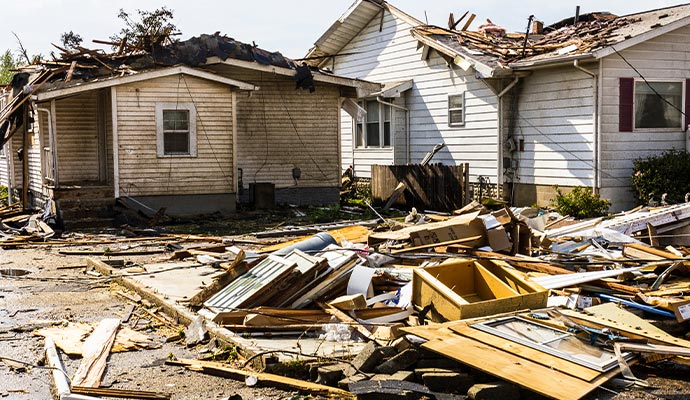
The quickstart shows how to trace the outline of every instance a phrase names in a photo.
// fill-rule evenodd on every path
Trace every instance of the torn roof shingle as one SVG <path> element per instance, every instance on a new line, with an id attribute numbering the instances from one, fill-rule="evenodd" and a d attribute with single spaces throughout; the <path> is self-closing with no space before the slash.
<path id="1" fill-rule="evenodd" d="M 545 28 L 546 34 L 530 34 L 524 48 L 525 36 L 521 33 L 498 36 L 470 31 L 454 31 L 433 26 L 420 26 L 412 29 L 413 35 L 430 46 L 449 56 L 448 50 L 452 49 L 457 55 L 479 62 L 492 69 L 518 68 L 538 64 L 544 64 L 576 58 L 599 58 L 610 53 L 601 51 L 632 39 L 664 27 L 669 28 L 690 23 L 690 4 L 676 6 L 643 12 L 619 17 L 606 12 L 588 14 L 584 21 L 573 24 L 567 19 Z"/>

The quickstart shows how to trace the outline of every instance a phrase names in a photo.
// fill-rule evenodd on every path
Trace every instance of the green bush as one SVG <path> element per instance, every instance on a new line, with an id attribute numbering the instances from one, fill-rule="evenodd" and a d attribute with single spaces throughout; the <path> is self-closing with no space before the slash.
<path id="1" fill-rule="evenodd" d="M 658 155 L 649 157 L 645 159 L 639 159 L 634 161 L 633 174 L 631 178 L 633 187 L 637 193 L 637 197 L 639 204 L 647 204 L 652 196 L 658 202 L 663 193 L 667 193 L 666 201 L 669 203 L 681 203 L 685 201 L 685 194 L 690 191 L 690 154 L 685 151 L 679 151 L 674 149 Z"/>
<path id="2" fill-rule="evenodd" d="M 599 194 L 593 193 L 591 189 L 586 187 L 578 186 L 568 193 L 562 193 L 558 186 L 555 186 L 556 196 L 551 203 L 552 207 L 561 214 L 571 216 L 577 218 L 589 218 L 602 216 L 607 214 L 610 204 L 609 200 L 600 198 Z"/>

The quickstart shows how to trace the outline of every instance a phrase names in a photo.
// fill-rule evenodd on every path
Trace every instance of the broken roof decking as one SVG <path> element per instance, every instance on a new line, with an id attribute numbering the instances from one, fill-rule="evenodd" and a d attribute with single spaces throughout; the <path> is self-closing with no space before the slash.
<path id="1" fill-rule="evenodd" d="M 169 68 L 145 71 L 131 75 L 124 76 L 110 77 L 84 82 L 74 82 L 71 84 L 59 84 L 44 90 L 37 95 L 37 101 L 43 101 L 71 95 L 85 91 L 98 89 L 126 84 L 151 79 L 181 74 L 192 76 L 228 85 L 241 90 L 253 91 L 260 89 L 257 86 L 204 71 L 184 66 L 178 66 Z"/>
<path id="2" fill-rule="evenodd" d="M 504 36 L 496 36 L 470 31 L 455 31 L 432 26 L 420 26 L 412 30 L 413 36 L 425 44 L 448 56 L 456 55 L 468 59 L 474 68 L 485 66 L 498 71 L 505 68 L 518 69 L 539 65 L 571 61 L 575 59 L 598 59 L 681 27 L 690 24 L 690 4 L 676 6 L 643 12 L 620 17 L 607 13 L 591 13 L 589 20 L 574 24 L 566 24 L 545 34 L 530 34 L 524 48 L 524 34 L 508 34 Z M 486 77 L 492 76 L 478 69 Z"/>
<path id="3" fill-rule="evenodd" d="M 300 68 L 306 68 L 277 52 L 270 52 L 216 33 L 212 35 L 204 34 L 187 40 L 125 54 L 116 53 L 106 54 L 101 51 L 79 48 L 74 51 L 63 50 L 59 60 L 42 62 L 41 66 L 57 71 L 50 83 L 40 90 L 39 100 L 44 100 L 94 89 L 138 81 L 145 79 L 179 73 L 195 76 L 230 85 L 242 90 L 259 90 L 257 86 L 231 79 L 201 68 L 219 64 L 226 64 L 254 70 L 267 71 L 287 76 L 296 76 Z M 355 79 L 339 77 L 314 68 L 308 68 L 307 74 L 311 74 L 314 81 L 361 89 L 366 92 L 379 90 L 380 85 Z"/>

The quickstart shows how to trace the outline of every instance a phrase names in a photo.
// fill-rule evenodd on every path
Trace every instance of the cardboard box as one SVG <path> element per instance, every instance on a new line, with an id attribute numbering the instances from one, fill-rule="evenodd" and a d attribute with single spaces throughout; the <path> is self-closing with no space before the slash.
<path id="1" fill-rule="evenodd" d="M 430 316 L 432 320 L 438 322 L 488 316 L 517 310 L 543 308 L 547 305 L 548 291 L 536 284 L 526 281 L 520 272 L 509 267 L 505 267 L 490 261 L 480 262 L 456 259 L 434 266 L 414 269 L 412 284 L 413 290 L 413 304 L 421 309 L 431 304 Z"/>

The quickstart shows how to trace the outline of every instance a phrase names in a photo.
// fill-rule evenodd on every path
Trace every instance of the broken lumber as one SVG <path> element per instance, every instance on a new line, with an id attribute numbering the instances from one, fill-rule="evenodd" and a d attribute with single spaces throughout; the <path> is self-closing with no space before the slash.
<path id="1" fill-rule="evenodd" d="M 354 399 L 354 395 L 346 391 L 332 387 L 292 378 L 284 377 L 279 375 L 242 370 L 228 367 L 224 364 L 216 362 L 201 361 L 186 359 L 178 359 L 180 360 L 166 361 L 166 365 L 182 366 L 191 370 L 197 371 L 244 381 L 248 377 L 256 377 L 259 385 L 291 390 L 296 390 L 300 392 L 315 395 L 322 395 L 331 398 Z"/>
<path id="2" fill-rule="evenodd" d="M 105 368 L 108 356 L 115 340 L 115 337 L 120 324 L 120 319 L 114 318 L 101 320 L 101 322 L 91 335 L 84 341 L 83 355 L 83 359 L 72 381 L 73 385 L 77 386 L 98 387 Z"/>
<path id="3" fill-rule="evenodd" d="M 134 399 L 144 399 L 167 400 L 171 399 L 170 395 L 162 393 L 146 391 L 132 390 L 109 388 L 93 388 L 89 387 L 73 386 L 72 389 L 72 393 L 86 395 L 108 397 Z"/>

